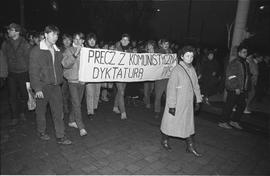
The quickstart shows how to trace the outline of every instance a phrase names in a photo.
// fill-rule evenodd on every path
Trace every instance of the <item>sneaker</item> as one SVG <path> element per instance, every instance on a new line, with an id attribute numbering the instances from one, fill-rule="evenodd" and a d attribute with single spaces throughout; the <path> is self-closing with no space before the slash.
<path id="1" fill-rule="evenodd" d="M 19 120 L 16 118 L 14 119 L 12 119 L 10 123 L 9 124 L 9 125 L 14 126 L 18 124 Z"/>
<path id="2" fill-rule="evenodd" d="M 238 122 L 229 121 L 231 122 L 229 124 L 233 127 L 237 129 L 242 130 L 243 129 L 239 124 Z"/>
<path id="3" fill-rule="evenodd" d="M 87 135 L 87 131 L 85 129 L 81 129 L 80 132 L 80 136 L 84 136 Z"/>
<path id="4" fill-rule="evenodd" d="M 243 113 L 246 114 L 251 114 L 251 110 L 250 112 L 246 107 Z"/>
<path id="5" fill-rule="evenodd" d="M 113 107 L 113 112 L 117 113 L 115 114 L 120 114 L 121 113 L 118 107 Z"/>
<path id="6" fill-rule="evenodd" d="M 50 140 L 50 136 L 45 133 L 39 133 L 39 138 L 42 140 Z"/>
<path id="7" fill-rule="evenodd" d="M 108 102 L 110 100 L 106 97 L 102 97 L 101 100 L 105 102 Z"/>
<path id="8" fill-rule="evenodd" d="M 57 142 L 58 144 L 69 145 L 73 143 L 65 136 L 61 138 L 57 138 Z"/>
<path id="9" fill-rule="evenodd" d="M 69 122 L 68 125 L 69 127 L 78 128 L 77 124 L 75 123 L 77 122 Z"/>
<path id="10" fill-rule="evenodd" d="M 232 129 L 232 127 L 227 123 L 226 122 L 222 123 L 220 122 L 218 125 L 219 127 L 227 129 Z"/>
<path id="11" fill-rule="evenodd" d="M 93 120 L 94 118 L 94 114 L 89 114 L 87 115 L 90 120 Z"/>
<path id="12" fill-rule="evenodd" d="M 121 118 L 122 120 L 126 120 L 127 118 L 127 116 L 125 112 L 121 114 Z"/>

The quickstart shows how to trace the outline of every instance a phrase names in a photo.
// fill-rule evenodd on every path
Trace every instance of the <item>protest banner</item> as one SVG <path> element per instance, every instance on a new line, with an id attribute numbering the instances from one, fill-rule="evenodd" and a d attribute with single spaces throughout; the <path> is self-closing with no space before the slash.
<path id="1" fill-rule="evenodd" d="M 133 53 L 123 52 L 112 50 L 98 49 L 86 48 L 82 48 L 80 52 L 80 62 L 79 77 L 79 81 L 84 82 L 132 82 L 158 80 L 162 79 L 169 78 L 171 72 L 173 68 L 176 64 L 177 58 L 176 54 L 145 53 Z"/>

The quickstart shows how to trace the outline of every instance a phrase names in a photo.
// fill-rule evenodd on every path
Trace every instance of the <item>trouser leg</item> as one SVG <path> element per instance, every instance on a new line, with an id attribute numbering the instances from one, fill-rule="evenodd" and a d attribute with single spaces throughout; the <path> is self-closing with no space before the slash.
<path id="1" fill-rule="evenodd" d="M 162 80 L 157 80 L 155 83 L 155 103 L 154 110 L 156 113 L 160 113 L 161 111 L 161 100 L 162 94 L 166 91 L 168 80 L 166 79 Z"/>
<path id="2" fill-rule="evenodd" d="M 228 122 L 231 118 L 232 110 L 236 104 L 237 98 L 237 96 L 235 92 L 233 91 L 227 91 L 227 96 L 226 101 L 223 108 L 222 121 L 223 122 Z"/>
<path id="3" fill-rule="evenodd" d="M 56 133 L 56 137 L 59 138 L 60 138 L 64 137 L 65 133 L 65 129 L 63 117 L 63 105 L 61 87 L 59 86 L 50 86 L 51 91 L 50 92 L 49 102 L 52 114 L 53 122 L 54 120 L 54 125 Z"/>

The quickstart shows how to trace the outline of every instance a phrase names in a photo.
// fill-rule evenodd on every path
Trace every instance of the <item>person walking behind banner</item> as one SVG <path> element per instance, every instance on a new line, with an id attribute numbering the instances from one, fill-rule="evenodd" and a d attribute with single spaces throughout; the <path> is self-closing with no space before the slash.
<path id="1" fill-rule="evenodd" d="M 155 81 L 155 97 L 154 106 L 155 118 L 159 118 L 161 114 L 161 99 L 164 92 L 166 95 L 166 90 L 168 81 L 167 77 L 166 79 L 158 80 Z M 166 39 L 161 39 L 160 42 L 160 47 L 157 52 L 163 54 L 171 54 L 172 52 L 170 48 L 169 49 L 170 44 L 168 40 Z"/>
<path id="2" fill-rule="evenodd" d="M 222 115 L 222 119 L 218 124 L 218 126 L 223 128 L 230 129 L 233 127 L 237 129 L 241 130 L 242 128 L 239 123 L 244 110 L 246 106 L 246 100 L 248 92 L 249 91 L 251 86 L 250 73 L 249 66 L 246 60 L 247 55 L 248 51 L 246 46 L 242 45 L 241 45 L 237 47 L 237 51 L 238 57 L 231 61 L 227 67 L 226 72 L 225 82 L 225 86 L 227 90 L 227 96 Z M 232 110 L 236 105 L 236 110 L 232 115 Z"/>
<path id="3" fill-rule="evenodd" d="M 8 75 L 8 67 L 6 58 L 3 53 L 2 50 L 2 48 L 0 48 L 0 90 L 3 86 L 4 87 L 6 79 Z M 0 36 L 0 46 L 1 46 L 4 40 L 5 39 Z"/>
<path id="4" fill-rule="evenodd" d="M 9 37 L 2 45 L 2 50 L 3 54 L 6 59 L 8 67 L 8 77 L 7 82 L 9 93 L 9 102 L 11 109 L 11 121 L 10 125 L 17 125 L 19 121 L 19 117 L 21 120 L 25 120 L 25 113 L 27 112 L 27 108 L 28 94 L 26 87 L 26 82 L 29 82 L 29 76 L 28 72 L 29 68 L 29 60 L 30 46 L 28 42 L 24 38 L 20 36 L 22 29 L 20 25 L 12 23 L 7 27 L 8 37 Z"/>
<path id="5" fill-rule="evenodd" d="M 63 99 L 63 107 L 64 117 L 69 114 L 69 112 L 71 108 L 70 96 L 68 82 L 66 78 L 64 78 L 63 81 L 62 87 L 61 87 Z M 70 48 L 72 43 L 72 36 L 71 36 L 67 34 L 63 34 L 62 39 L 62 45 L 60 49 L 61 52 L 64 53 L 66 49 Z"/>
<path id="6" fill-rule="evenodd" d="M 71 106 L 71 111 L 69 115 L 69 121 L 68 125 L 71 127 L 78 128 L 80 133 L 80 136 L 84 136 L 87 135 L 84 124 L 82 120 L 81 103 L 84 93 L 85 87 L 84 83 L 79 82 L 78 76 L 79 72 L 80 61 L 79 56 L 80 58 L 80 51 L 83 46 L 84 38 L 84 34 L 82 33 L 75 33 L 73 36 L 73 46 L 69 48 L 67 48 L 63 54 L 63 57 L 62 64 L 64 68 L 64 77 L 67 79 L 69 88 L 70 97 L 72 108 Z"/>
<path id="7" fill-rule="evenodd" d="M 45 140 L 49 140 L 50 138 L 46 131 L 46 116 L 47 104 L 49 103 L 52 114 L 56 135 L 57 143 L 67 145 L 72 143 L 65 135 L 65 129 L 63 117 L 63 105 L 61 89 L 61 85 L 63 81 L 63 71 L 61 63 L 63 56 L 62 54 L 55 44 L 58 38 L 59 30 L 57 26 L 49 25 L 51 26 L 46 26 L 44 31 L 45 35 L 45 39 L 40 42 L 39 46 L 35 46 L 32 50 L 30 54 L 30 60 L 29 71 L 31 87 L 35 90 L 36 104 L 36 111 L 37 129 L 40 139 Z"/>
<path id="8" fill-rule="evenodd" d="M 121 114 L 121 119 L 123 120 L 127 119 L 126 111 L 125 106 L 124 97 L 125 93 L 126 83 L 124 82 L 116 82 L 117 92 L 115 96 L 113 111 L 114 112 L 118 114 L 122 113 Z M 116 43 L 116 50 L 119 51 L 127 52 L 131 52 L 130 45 L 129 47 L 130 40 L 130 36 L 127 34 L 122 34 L 121 39 L 120 41 Z"/>
<path id="9" fill-rule="evenodd" d="M 154 87 L 154 81 L 145 81 L 144 84 L 144 99 L 145 107 L 148 109 L 152 108 L 151 107 L 150 99 L 152 91 L 153 91 Z M 153 40 L 149 40 L 146 44 L 145 47 L 145 52 L 148 53 L 155 53 L 156 47 L 156 45 L 154 41 Z"/>
<path id="10" fill-rule="evenodd" d="M 94 114 L 98 107 L 100 93 L 101 83 L 87 83 L 86 86 L 86 97 L 87 111 L 88 117 L 91 121 L 93 118 Z M 86 47 L 93 48 L 97 48 L 97 38 L 95 34 L 93 33 L 89 33 L 87 36 L 86 43 Z"/>
<path id="11" fill-rule="evenodd" d="M 166 104 L 160 128 L 162 133 L 162 139 L 161 143 L 164 148 L 169 151 L 171 150 L 169 143 L 169 136 L 184 138 L 186 141 L 187 148 L 187 152 L 189 152 L 196 156 L 201 156 L 201 154 L 196 151 L 193 141 L 192 137 L 195 133 L 194 124 L 194 98 L 196 98 L 196 104 L 195 108 L 198 109 L 199 108 L 199 104 L 202 100 L 200 89 L 197 76 L 195 70 L 192 65 L 192 61 L 194 56 L 195 50 L 192 46 L 184 46 L 180 51 L 179 55 L 180 57 L 180 61 L 173 70 L 169 79 L 167 89 Z"/>

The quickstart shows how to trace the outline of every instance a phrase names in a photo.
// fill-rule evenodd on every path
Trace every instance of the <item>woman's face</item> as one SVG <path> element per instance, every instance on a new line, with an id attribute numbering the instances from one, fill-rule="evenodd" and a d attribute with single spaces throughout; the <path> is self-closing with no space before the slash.
<path id="1" fill-rule="evenodd" d="M 146 50 L 148 51 L 146 52 L 153 53 L 154 53 L 154 46 L 151 44 L 147 44 Z"/>
<path id="2" fill-rule="evenodd" d="M 182 57 L 181 55 L 182 60 L 187 64 L 191 64 L 193 60 L 194 54 L 193 52 L 186 52 Z"/>

